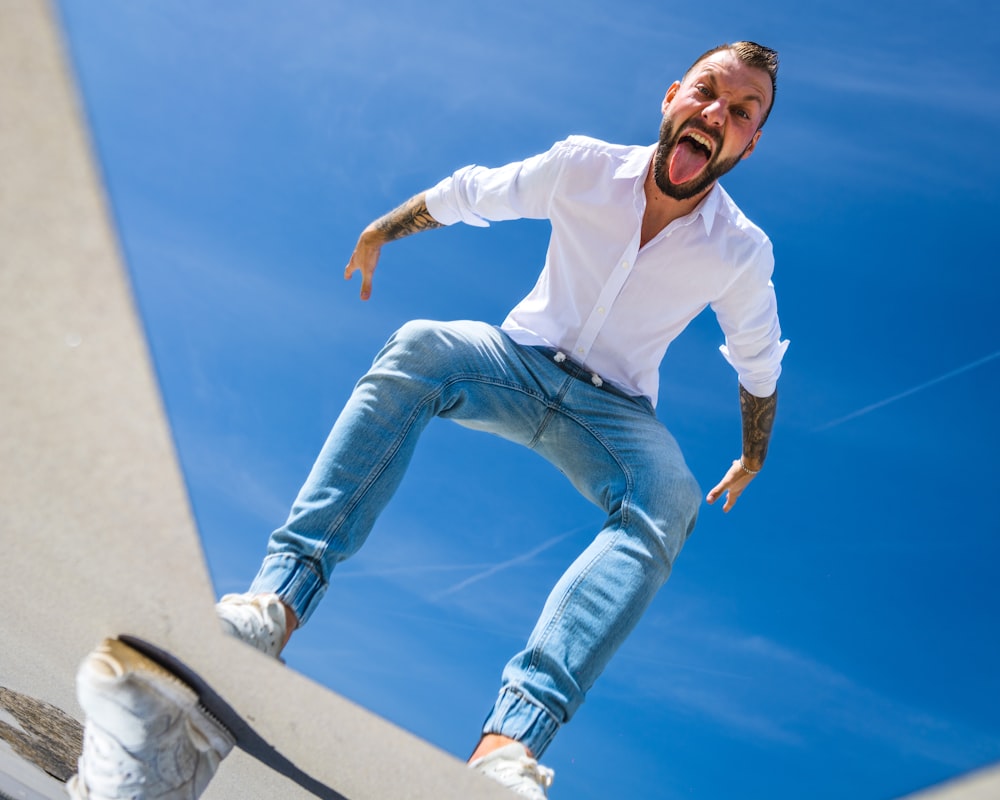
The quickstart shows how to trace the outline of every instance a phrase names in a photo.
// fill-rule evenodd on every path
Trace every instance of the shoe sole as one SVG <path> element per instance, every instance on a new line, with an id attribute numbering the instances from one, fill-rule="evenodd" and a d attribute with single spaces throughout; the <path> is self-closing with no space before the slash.
<path id="1" fill-rule="evenodd" d="M 152 679 L 156 683 L 163 682 L 178 690 L 188 699 L 197 701 L 197 693 L 177 676 L 155 661 L 117 638 L 105 638 L 91 653 L 87 659 L 87 666 L 95 673 L 111 673 L 109 677 L 123 678 L 129 675 Z"/>
<path id="2" fill-rule="evenodd" d="M 203 704 L 197 690 L 175 673 L 144 653 L 117 638 L 105 638 L 85 659 L 78 674 L 78 681 L 89 684 L 97 696 L 108 696 L 108 689 L 100 684 L 107 682 L 119 682 L 131 679 L 143 685 L 175 706 L 188 717 L 190 723 L 207 741 L 212 748 L 223 753 L 228 752 L 235 743 L 235 738 L 225 725 Z"/>
<path id="3" fill-rule="evenodd" d="M 142 659 L 142 663 L 151 662 L 156 666 L 155 675 L 165 672 L 195 694 L 198 700 L 197 709 L 215 722 L 235 740 L 235 745 L 251 757 L 290 780 L 306 791 L 322 800 L 349 800 L 345 796 L 305 772 L 259 735 L 239 713 L 193 670 L 174 656 L 149 642 L 123 633 L 118 639 Z"/>

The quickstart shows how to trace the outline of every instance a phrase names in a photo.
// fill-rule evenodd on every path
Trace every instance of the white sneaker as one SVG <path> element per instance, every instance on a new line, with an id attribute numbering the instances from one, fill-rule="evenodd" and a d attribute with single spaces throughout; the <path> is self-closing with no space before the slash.
<path id="1" fill-rule="evenodd" d="M 158 800 L 195 800 L 201 795 L 223 759 L 234 747 L 234 737 L 199 706 L 196 692 L 171 673 L 118 639 L 105 639 L 82 663 L 77 674 L 77 697 L 86 715 L 83 751 L 78 763 L 78 772 L 67 784 L 68 795 L 76 800 L 135 800 L 154 797 Z"/>
<path id="2" fill-rule="evenodd" d="M 272 657 L 277 658 L 282 648 L 286 633 L 286 620 L 284 608 L 276 594 L 257 595 L 247 594 L 225 594 L 216 605 L 216 612 L 226 633 L 246 643 Z"/>
<path id="3" fill-rule="evenodd" d="M 548 788 L 552 785 L 554 771 L 545 767 L 529 756 L 524 746 L 515 742 L 498 749 L 470 763 L 469 767 L 478 771 L 509 789 L 519 796 L 533 800 L 545 800 Z"/>

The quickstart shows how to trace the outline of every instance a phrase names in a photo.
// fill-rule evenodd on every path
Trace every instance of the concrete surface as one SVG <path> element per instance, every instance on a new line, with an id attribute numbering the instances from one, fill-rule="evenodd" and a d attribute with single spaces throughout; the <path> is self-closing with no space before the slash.
<path id="1" fill-rule="evenodd" d="M 135 310 L 54 17 L 42 0 L 0 0 L 0 543 L 0 582 L 6 599 L 0 625 L 0 796 L 37 800 L 62 796 L 62 781 L 75 762 L 80 716 L 72 680 L 79 661 L 103 636 L 131 633 L 166 649 L 196 671 L 268 741 L 314 779 L 353 800 L 501 800 L 511 795 L 467 771 L 459 762 L 284 667 L 220 635 L 212 613 L 213 594 L 139 320 Z M 314 796 L 238 750 L 225 763 L 204 797 L 213 800 Z M 917 796 L 913 800 L 982 800 L 1000 797 L 1000 770 L 993 769 Z"/>
<path id="2" fill-rule="evenodd" d="M 1000 800 L 1000 765 L 979 771 L 947 783 L 910 796 L 903 800 Z"/>

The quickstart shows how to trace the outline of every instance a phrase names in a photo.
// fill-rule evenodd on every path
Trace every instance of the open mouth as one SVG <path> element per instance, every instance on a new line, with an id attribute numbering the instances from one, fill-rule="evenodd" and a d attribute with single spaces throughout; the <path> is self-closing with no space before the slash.
<path id="1" fill-rule="evenodd" d="M 668 172 L 671 182 L 675 184 L 683 184 L 697 177 L 708 163 L 714 153 L 714 143 L 708 136 L 696 130 L 689 130 L 682 135 L 675 146 L 669 162 Z"/>
<path id="2" fill-rule="evenodd" d="M 682 140 L 692 147 L 703 152 L 706 160 L 711 157 L 714 147 L 712 141 L 705 135 L 698 131 L 690 131 L 683 136 Z"/>

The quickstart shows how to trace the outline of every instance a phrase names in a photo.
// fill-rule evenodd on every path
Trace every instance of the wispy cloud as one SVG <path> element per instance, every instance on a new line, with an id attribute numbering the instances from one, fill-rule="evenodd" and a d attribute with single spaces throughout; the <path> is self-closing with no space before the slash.
<path id="1" fill-rule="evenodd" d="M 452 564 L 420 564 L 390 567 L 378 567 L 366 569 L 341 570 L 338 574 L 338 580 L 365 578 L 387 578 L 414 575 L 426 575 L 435 573 L 458 572 L 466 572 L 470 570 L 484 570 L 492 567 L 492 563 L 484 563 L 468 564 L 454 563 Z"/>
<path id="2" fill-rule="evenodd" d="M 874 48 L 861 42 L 852 47 L 839 40 L 835 46 L 810 41 L 806 44 L 785 48 L 783 54 L 796 67 L 783 76 L 790 84 L 800 83 L 822 92 L 867 97 L 889 103 L 924 108 L 947 108 L 952 111 L 966 113 L 983 121 L 997 123 L 1000 112 L 1000 91 L 990 77 L 990 52 L 973 48 L 960 60 L 942 53 L 925 53 L 919 58 L 895 48 Z M 974 104 L 967 103 L 964 92 L 948 91 L 950 87 L 960 86 L 978 101 Z"/>
<path id="3" fill-rule="evenodd" d="M 269 454 L 260 450 L 251 439 L 214 435 L 210 432 L 201 432 L 184 440 L 184 466 L 188 481 L 197 488 L 196 500 L 238 510 L 243 517 L 259 522 L 259 537 L 266 536 L 287 514 L 289 504 L 295 496 L 279 488 L 287 484 L 279 479 L 281 464 Z M 244 539 L 244 534 L 236 534 L 238 539 Z"/>
<path id="4" fill-rule="evenodd" d="M 702 720 L 710 719 L 732 733 L 791 747 L 807 747 L 810 733 L 819 727 L 859 740 L 866 739 L 879 745 L 916 754 L 933 761 L 955 767 L 968 765 L 970 747 L 986 755 L 998 745 L 993 736 L 935 716 L 927 711 L 867 687 L 835 668 L 768 638 L 704 625 L 690 631 L 685 623 L 685 630 L 672 631 L 666 644 L 651 649 L 646 645 L 642 656 L 627 655 L 623 660 L 638 663 L 638 668 L 624 670 L 626 690 L 633 702 L 662 702 L 679 712 Z M 649 669 L 652 661 L 659 661 L 662 669 Z M 725 664 L 727 669 L 719 670 L 715 664 Z"/>
<path id="5" fill-rule="evenodd" d="M 1000 357 L 1000 350 L 964 365 L 956 369 L 917 385 L 897 394 L 864 407 L 843 416 L 830 421 L 814 429 L 814 432 L 824 431 L 882 408 L 892 403 L 977 368 Z"/>
<path id="6" fill-rule="evenodd" d="M 510 559 L 494 564 L 435 594 L 431 599 L 437 601 L 460 592 L 472 585 L 518 565 L 522 565 L 533 560 L 539 555 L 553 547 L 565 539 L 577 533 L 585 528 L 576 528 L 550 538 L 536 547 Z"/>

